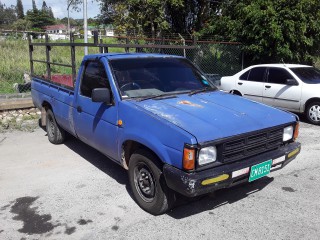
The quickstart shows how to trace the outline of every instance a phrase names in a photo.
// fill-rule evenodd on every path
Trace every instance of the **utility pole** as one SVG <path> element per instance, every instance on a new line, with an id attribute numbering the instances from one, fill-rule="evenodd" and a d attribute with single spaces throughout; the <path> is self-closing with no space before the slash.
<path id="1" fill-rule="evenodd" d="M 179 32 L 178 34 L 181 39 L 183 43 L 183 46 L 187 45 L 186 44 L 185 40 Z M 184 57 L 186 57 L 186 49 L 185 48 L 183 49 Z"/>
<path id="2" fill-rule="evenodd" d="M 84 43 L 88 43 L 88 37 L 87 22 L 87 0 L 83 0 L 83 8 L 84 24 Z M 88 53 L 88 48 L 86 45 L 84 48 L 84 54 L 87 55 Z"/>
<path id="3" fill-rule="evenodd" d="M 68 12 L 68 34 L 70 34 L 70 25 L 69 12 L 70 5 L 72 4 L 73 0 L 70 0 L 68 4 L 67 10 Z"/>

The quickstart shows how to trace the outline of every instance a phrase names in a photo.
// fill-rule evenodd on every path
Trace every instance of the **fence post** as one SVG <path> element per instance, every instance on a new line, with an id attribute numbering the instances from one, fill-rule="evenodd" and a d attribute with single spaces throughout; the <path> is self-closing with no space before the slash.
<path id="1" fill-rule="evenodd" d="M 99 52 L 102 53 L 104 53 L 103 48 L 101 45 L 99 48 Z M 103 40 L 101 37 L 100 39 L 100 43 L 102 46 L 103 42 Z"/>
<path id="2" fill-rule="evenodd" d="M 242 57 L 241 55 L 242 61 L 242 65 L 241 63 L 242 69 L 243 71 L 244 67 L 244 51 L 242 49 L 242 55 L 241 53 Z"/>
<path id="3" fill-rule="evenodd" d="M 31 34 L 29 33 L 27 33 L 29 48 L 29 52 L 30 68 L 30 72 L 31 76 L 34 76 L 34 72 L 33 57 L 33 49 L 34 51 L 31 38 Z"/>
<path id="4" fill-rule="evenodd" d="M 197 41 L 196 36 L 193 35 L 192 39 L 193 41 L 194 50 L 193 51 L 193 64 L 194 62 L 197 66 L 198 64 L 197 58 L 198 60 L 197 53 Z"/>
<path id="5" fill-rule="evenodd" d="M 47 32 L 45 35 L 46 51 L 46 57 L 47 73 L 49 81 L 51 81 L 51 73 L 50 58 L 50 54 L 51 46 L 48 45 L 49 41 L 49 38 Z"/>
<path id="6" fill-rule="evenodd" d="M 71 60 L 72 70 L 72 74 L 73 86 L 76 80 L 76 64 L 75 53 L 74 38 L 74 34 L 72 31 L 70 34 L 70 41 L 71 45 L 70 43 L 71 49 Z"/>
<path id="7" fill-rule="evenodd" d="M 127 53 L 129 52 L 129 48 L 127 46 L 125 49 L 126 54 Z M 126 40 L 126 44 L 129 44 L 129 40 L 127 35 Z"/>
<path id="8" fill-rule="evenodd" d="M 93 32 L 94 36 L 93 34 L 94 38 L 94 45 L 98 45 L 98 32 L 96 31 Z"/>
<path id="9" fill-rule="evenodd" d="M 164 38 L 162 32 L 161 35 L 161 45 L 164 45 Z M 160 53 L 163 54 L 164 52 L 163 48 L 160 48 Z"/>

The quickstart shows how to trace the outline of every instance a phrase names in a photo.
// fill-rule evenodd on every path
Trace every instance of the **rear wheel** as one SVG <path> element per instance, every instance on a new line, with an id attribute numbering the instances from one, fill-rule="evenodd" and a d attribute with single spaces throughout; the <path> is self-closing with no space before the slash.
<path id="1" fill-rule="evenodd" d="M 65 138 L 65 131 L 58 125 L 56 121 L 53 113 L 52 110 L 48 109 L 46 113 L 46 129 L 49 141 L 54 144 L 60 144 L 64 142 Z"/>
<path id="2" fill-rule="evenodd" d="M 174 202 L 174 194 L 172 190 L 168 188 L 165 182 L 161 169 L 161 167 L 156 156 L 148 150 L 138 150 L 131 156 L 129 164 L 129 180 L 132 192 L 137 203 L 141 208 L 150 213 L 154 215 L 158 215 L 164 213 L 169 210 L 172 206 Z"/>
<path id="3" fill-rule="evenodd" d="M 316 102 L 311 102 L 307 107 L 305 113 L 308 120 L 310 122 L 313 124 L 320 125 L 320 102 L 314 101 Z"/>

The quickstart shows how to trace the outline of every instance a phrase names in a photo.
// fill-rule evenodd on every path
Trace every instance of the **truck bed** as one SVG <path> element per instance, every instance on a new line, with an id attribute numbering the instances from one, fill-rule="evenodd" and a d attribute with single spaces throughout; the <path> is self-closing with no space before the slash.
<path id="1" fill-rule="evenodd" d="M 38 108 L 41 109 L 46 102 L 50 104 L 54 110 L 55 117 L 58 124 L 70 133 L 75 134 L 72 117 L 74 104 L 74 93 L 72 81 L 72 78 L 65 76 L 57 76 L 51 78 L 55 81 L 50 82 L 46 80 L 40 78 L 34 77 L 32 80 L 32 87 L 31 91 L 34 105 Z"/>

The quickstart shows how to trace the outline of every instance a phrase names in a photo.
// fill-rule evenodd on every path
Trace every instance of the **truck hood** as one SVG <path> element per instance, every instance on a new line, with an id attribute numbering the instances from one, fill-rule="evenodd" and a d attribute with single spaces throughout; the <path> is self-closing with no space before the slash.
<path id="1" fill-rule="evenodd" d="M 295 116 L 286 112 L 237 96 L 218 91 L 214 92 L 197 94 L 190 96 L 186 94 L 178 95 L 174 98 L 160 99 L 152 99 L 141 101 L 134 101 L 133 103 L 147 111 L 164 119 L 192 134 L 196 138 L 199 143 L 210 141 L 249 132 L 271 127 L 296 121 Z"/>

